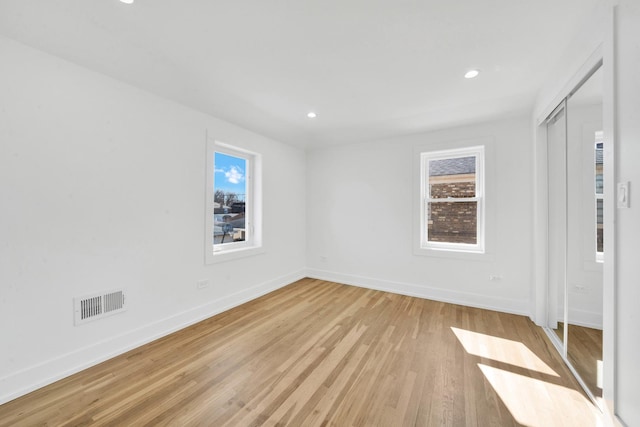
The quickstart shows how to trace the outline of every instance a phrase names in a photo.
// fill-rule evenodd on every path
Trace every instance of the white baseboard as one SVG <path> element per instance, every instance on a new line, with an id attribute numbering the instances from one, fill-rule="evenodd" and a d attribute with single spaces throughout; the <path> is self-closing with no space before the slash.
<path id="1" fill-rule="evenodd" d="M 66 377 L 145 344 L 254 299 L 301 279 L 306 277 L 306 270 L 301 270 L 262 283 L 252 287 L 212 301 L 202 305 L 130 331 L 124 334 L 109 338 L 87 347 L 79 349 L 59 357 L 44 362 L 12 374 L 6 377 L 0 378 L 0 405 Z"/>
<path id="2" fill-rule="evenodd" d="M 597 313 L 589 311 L 581 310 L 569 307 L 569 324 L 572 324 L 585 327 L 603 330 L 603 318 L 602 313 Z"/>
<path id="3" fill-rule="evenodd" d="M 568 324 L 575 325 L 595 329 L 603 330 L 603 317 L 602 313 L 598 313 L 589 311 L 582 310 L 574 308 L 569 308 Z M 563 314 L 561 310 L 557 315 L 558 321 L 563 321 Z"/>
<path id="4" fill-rule="evenodd" d="M 530 306 L 528 300 L 517 300 L 456 291 L 415 284 L 383 280 L 374 278 L 317 269 L 307 268 L 307 277 L 377 290 L 438 301 L 455 304 L 526 316 L 530 316 Z"/>

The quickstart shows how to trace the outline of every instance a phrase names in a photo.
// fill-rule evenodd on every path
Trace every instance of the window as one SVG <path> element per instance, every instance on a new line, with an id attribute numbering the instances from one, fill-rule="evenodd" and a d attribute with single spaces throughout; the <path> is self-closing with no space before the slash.
<path id="1" fill-rule="evenodd" d="M 603 261 L 603 241 L 604 237 L 603 228 L 603 151 L 603 132 L 598 130 L 595 134 L 595 171 L 595 199 L 596 237 L 596 261 Z"/>
<path id="2" fill-rule="evenodd" d="M 483 191 L 484 146 L 468 148 L 421 153 L 421 248 L 484 253 L 484 214 Z"/>
<path id="3" fill-rule="evenodd" d="M 207 183 L 206 242 L 205 246 L 207 263 L 211 263 L 215 261 L 248 255 L 261 247 L 260 224 L 260 189 L 258 172 L 260 168 L 260 155 L 219 142 L 209 141 L 207 149 Z"/>

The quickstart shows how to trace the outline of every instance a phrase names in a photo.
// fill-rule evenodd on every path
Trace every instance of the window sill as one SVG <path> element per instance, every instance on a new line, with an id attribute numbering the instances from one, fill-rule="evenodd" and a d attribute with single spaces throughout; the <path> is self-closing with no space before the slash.
<path id="1" fill-rule="evenodd" d="M 218 251 L 213 252 L 213 251 L 207 253 L 207 264 L 216 264 L 253 256 L 261 254 L 265 252 L 264 246 L 252 246 L 250 247 L 246 247 L 234 249 L 230 249 Z"/>
<path id="2" fill-rule="evenodd" d="M 456 249 L 432 248 L 424 248 L 420 247 L 415 249 L 414 247 L 413 254 L 417 256 L 422 256 L 440 258 L 455 259 L 471 261 L 477 261 L 488 262 L 493 260 L 493 255 L 486 252 L 468 251 Z"/>
<path id="3" fill-rule="evenodd" d="M 604 260 L 596 259 L 592 259 L 594 260 L 588 260 L 583 262 L 583 269 L 586 271 L 602 273 L 603 272 L 604 264 Z"/>

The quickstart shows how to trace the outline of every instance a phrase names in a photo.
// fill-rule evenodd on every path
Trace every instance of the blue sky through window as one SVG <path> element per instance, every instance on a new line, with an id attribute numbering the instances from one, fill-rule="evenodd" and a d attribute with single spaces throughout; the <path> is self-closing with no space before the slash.
<path id="1" fill-rule="evenodd" d="M 215 152 L 214 157 L 214 190 L 222 190 L 226 192 L 233 192 L 243 196 L 246 192 L 246 160 L 241 158 L 225 154 L 219 152 Z"/>

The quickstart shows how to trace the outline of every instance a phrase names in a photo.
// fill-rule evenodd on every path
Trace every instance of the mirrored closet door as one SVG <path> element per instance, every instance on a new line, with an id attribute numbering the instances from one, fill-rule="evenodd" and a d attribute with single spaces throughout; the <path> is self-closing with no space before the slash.
<path id="1" fill-rule="evenodd" d="M 567 139 L 566 104 L 564 100 L 551 115 L 547 122 L 548 158 L 548 187 L 549 207 L 548 230 L 549 234 L 548 261 L 548 276 L 549 282 L 548 305 L 548 324 L 562 345 L 562 354 L 566 357 L 566 348 L 564 344 L 566 340 L 565 316 L 566 310 L 566 259 L 567 247 L 566 243 L 567 207 L 567 172 Z"/>
<path id="2" fill-rule="evenodd" d="M 602 219 L 603 189 L 603 176 L 602 91 L 602 70 L 598 67 L 565 99 L 547 119 L 548 185 L 549 214 L 548 281 L 549 285 L 548 302 L 548 326 L 553 332 L 552 336 L 557 346 L 592 398 L 602 397 L 602 381 L 601 376 L 602 352 L 603 240 L 605 236 Z"/>

